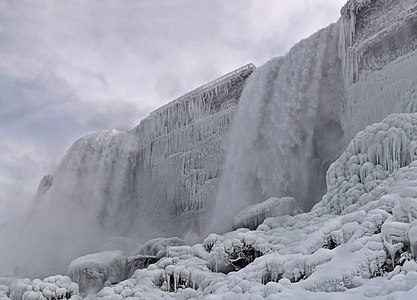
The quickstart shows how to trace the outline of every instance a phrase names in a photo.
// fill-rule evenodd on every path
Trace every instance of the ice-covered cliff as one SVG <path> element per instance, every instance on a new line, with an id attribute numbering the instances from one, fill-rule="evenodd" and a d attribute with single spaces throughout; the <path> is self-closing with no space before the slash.
<path id="1" fill-rule="evenodd" d="M 249 64 L 217 79 L 169 103 L 153 112 L 135 128 L 129 132 L 105 131 L 90 134 L 75 142 L 67 153 L 54 177 L 54 183 L 42 201 L 67 201 L 78 203 L 81 209 L 96 212 L 96 216 L 107 233 L 146 237 L 165 235 L 181 235 L 188 231 L 199 231 L 199 226 L 214 202 L 215 190 L 224 156 L 223 143 L 245 82 L 254 69 L 254 65 Z"/>
<path id="2" fill-rule="evenodd" d="M 238 110 L 231 128 L 230 148 L 226 157 L 225 172 L 220 183 L 219 195 L 213 229 L 222 230 L 221 224 L 231 210 L 236 212 L 244 206 L 265 200 L 271 197 L 294 197 L 304 209 L 309 209 L 320 200 L 325 191 L 325 175 L 327 169 L 357 132 L 370 124 L 377 122 L 392 113 L 414 111 L 417 87 L 417 3 L 413 0 L 351 0 L 343 7 L 339 21 L 305 39 L 293 47 L 285 56 L 272 59 L 253 73 L 242 95 Z M 223 225 L 223 230 L 230 227 L 230 221 Z"/>

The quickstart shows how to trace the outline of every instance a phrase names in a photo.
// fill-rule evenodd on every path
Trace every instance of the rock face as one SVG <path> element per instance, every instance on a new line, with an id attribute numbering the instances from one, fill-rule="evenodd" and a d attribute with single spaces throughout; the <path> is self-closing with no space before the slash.
<path id="1" fill-rule="evenodd" d="M 138 235 L 146 231 L 150 237 L 183 234 L 189 230 L 198 232 L 200 224 L 214 203 L 217 183 L 224 156 L 223 143 L 245 83 L 255 67 L 249 64 L 217 79 L 169 103 L 153 112 L 130 132 L 106 131 L 90 134 L 75 142 L 66 155 L 54 179 L 54 183 L 46 198 L 57 199 L 78 203 L 83 207 L 96 211 L 101 225 L 112 234 Z"/>

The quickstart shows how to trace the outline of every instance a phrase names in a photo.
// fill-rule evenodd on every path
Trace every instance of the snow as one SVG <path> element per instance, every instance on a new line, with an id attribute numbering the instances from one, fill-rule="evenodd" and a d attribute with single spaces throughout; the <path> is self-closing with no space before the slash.
<path id="1" fill-rule="evenodd" d="M 79 286 L 81 291 L 84 293 L 96 293 L 106 284 L 118 283 L 127 277 L 127 257 L 120 251 L 106 251 L 80 257 L 72 261 L 68 268 L 67 272 L 72 281 L 76 282 Z"/>
<path id="2" fill-rule="evenodd" d="M 340 213 L 349 206 L 356 203 L 362 195 L 370 192 L 378 186 L 378 184 L 400 168 L 408 165 L 413 161 L 417 159 L 415 139 L 417 139 L 417 119 L 415 114 L 401 114 L 397 115 L 391 115 L 380 123 L 376 123 L 368 127 L 363 131 L 356 135 L 348 146 L 346 151 L 331 165 L 327 173 L 327 192 L 322 201 L 316 208 L 323 207 L 329 212 L 336 213 Z"/>
<path id="3" fill-rule="evenodd" d="M 48 277 L 42 280 L 38 279 L 31 280 L 29 279 L 18 279 L 13 282 L 10 287 L 10 294 L 9 296 L 11 300 L 80 300 L 82 299 L 79 294 L 79 288 L 77 284 L 71 281 L 70 277 L 59 275 Z"/>

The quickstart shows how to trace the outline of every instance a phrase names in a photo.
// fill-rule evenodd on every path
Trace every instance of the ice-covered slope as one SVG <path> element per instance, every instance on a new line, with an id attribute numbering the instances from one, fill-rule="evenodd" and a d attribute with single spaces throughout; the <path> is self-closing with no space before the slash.
<path id="1" fill-rule="evenodd" d="M 231 145 L 226 156 L 225 172 L 220 183 L 220 191 L 216 213 L 220 216 L 211 230 L 230 228 L 230 223 L 219 227 L 219 220 L 225 219 L 228 211 L 238 211 L 243 206 L 266 200 L 270 197 L 294 197 L 303 209 L 309 209 L 320 200 L 325 191 L 325 174 L 328 167 L 337 157 L 357 132 L 370 124 L 380 121 L 391 113 L 414 111 L 417 87 L 417 3 L 413 0 L 357 0 L 346 3 L 338 22 L 316 33 L 294 46 L 285 56 L 272 59 L 253 73 L 242 95 L 238 110 L 231 128 Z"/>
<path id="2" fill-rule="evenodd" d="M 164 106 L 153 112 L 135 128 L 129 132 L 105 131 L 90 134 L 77 141 L 69 150 L 54 177 L 54 182 L 42 202 L 70 201 L 78 204 L 81 210 L 94 211 L 100 223 L 108 234 L 122 234 L 145 238 L 163 235 L 181 235 L 189 231 L 198 232 L 200 224 L 213 203 L 214 194 L 224 154 L 223 140 L 229 126 L 245 82 L 255 67 L 250 64 L 207 84 Z"/>

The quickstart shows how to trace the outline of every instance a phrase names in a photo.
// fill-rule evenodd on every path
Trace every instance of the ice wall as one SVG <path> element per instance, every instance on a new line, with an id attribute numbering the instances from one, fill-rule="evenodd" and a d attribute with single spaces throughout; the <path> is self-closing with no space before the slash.
<path id="1" fill-rule="evenodd" d="M 214 220 L 213 230 L 223 230 L 230 226 L 227 216 L 247 205 L 262 201 L 270 197 L 294 196 L 299 204 L 308 209 L 320 200 L 325 191 L 325 173 L 330 163 L 334 161 L 353 136 L 367 125 L 380 121 L 389 114 L 413 109 L 415 103 L 410 100 L 417 89 L 417 5 L 414 0 L 351 0 L 342 8 L 340 20 L 297 44 L 285 56 L 272 59 L 254 72 L 243 93 L 231 132 L 231 142 L 226 157 L 226 167 L 220 183 L 216 212 L 219 217 Z"/>
<path id="2" fill-rule="evenodd" d="M 76 142 L 69 150 L 55 175 L 53 184 L 42 202 L 67 201 L 78 203 L 81 210 L 95 213 L 94 218 L 98 218 L 100 224 L 106 234 L 125 235 L 147 239 L 157 236 L 182 235 L 188 231 L 198 232 L 200 224 L 213 204 L 219 173 L 224 158 L 223 141 L 228 129 L 246 80 L 254 69 L 254 65 L 249 64 L 199 88 L 173 101 L 153 112 L 130 132 L 104 131 L 87 135 Z"/>

